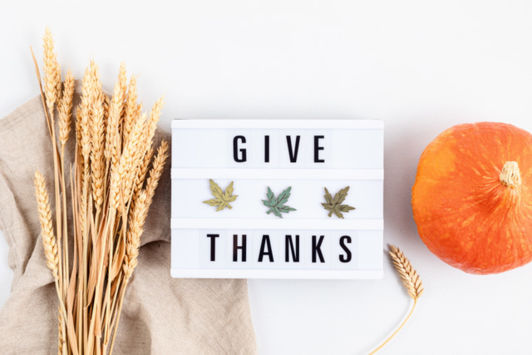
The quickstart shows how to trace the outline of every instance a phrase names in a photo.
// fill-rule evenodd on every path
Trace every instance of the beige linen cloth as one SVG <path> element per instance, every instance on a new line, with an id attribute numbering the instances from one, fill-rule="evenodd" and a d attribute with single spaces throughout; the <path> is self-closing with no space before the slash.
<path id="1" fill-rule="evenodd" d="M 163 177 L 150 211 L 142 241 L 138 264 L 127 290 L 115 348 L 115 354 L 256 354 L 255 341 L 248 301 L 246 280 L 172 279 L 170 275 L 170 187 L 168 169 Z M 10 297 L 7 302 L 0 310 L 0 354 L 57 354 L 57 304 L 53 281 L 44 259 L 32 179 L 37 169 L 46 175 L 50 190 L 53 173 L 51 147 L 43 113 L 40 98 L 34 98 L 0 121 L 0 227 L 10 247 L 8 261 L 14 275 Z"/>

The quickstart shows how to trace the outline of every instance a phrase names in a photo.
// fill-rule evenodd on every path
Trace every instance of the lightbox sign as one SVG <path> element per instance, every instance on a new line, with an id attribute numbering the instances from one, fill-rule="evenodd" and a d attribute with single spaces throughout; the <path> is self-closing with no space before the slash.
<path id="1" fill-rule="evenodd" d="M 383 122 L 368 120 L 173 120 L 172 125 L 172 209 L 171 214 L 172 252 L 171 275 L 178 278 L 277 278 L 340 279 L 377 278 L 383 274 Z"/>

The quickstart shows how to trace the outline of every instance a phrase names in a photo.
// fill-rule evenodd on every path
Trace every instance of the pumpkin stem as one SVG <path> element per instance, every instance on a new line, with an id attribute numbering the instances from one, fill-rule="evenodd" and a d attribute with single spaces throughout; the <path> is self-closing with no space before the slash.
<path id="1" fill-rule="evenodd" d="M 521 184 L 521 177 L 519 167 L 517 162 L 513 161 L 506 161 L 499 176 L 500 182 L 504 185 L 512 189 L 519 187 Z"/>

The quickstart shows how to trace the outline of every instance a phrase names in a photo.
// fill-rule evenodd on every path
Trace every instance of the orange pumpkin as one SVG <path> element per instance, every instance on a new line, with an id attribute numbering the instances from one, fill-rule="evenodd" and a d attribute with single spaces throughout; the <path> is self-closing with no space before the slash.
<path id="1" fill-rule="evenodd" d="M 501 272 L 520 266 L 532 260 L 532 134 L 509 124 L 484 122 L 482 123 L 457 125 L 443 132 L 427 146 L 420 159 L 415 183 L 412 192 L 413 215 L 422 240 L 431 251 L 448 264 L 470 273 L 485 274 Z"/>

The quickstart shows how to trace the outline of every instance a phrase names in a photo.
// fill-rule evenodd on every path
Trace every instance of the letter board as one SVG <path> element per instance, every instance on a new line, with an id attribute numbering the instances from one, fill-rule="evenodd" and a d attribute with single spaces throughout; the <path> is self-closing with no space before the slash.
<path id="1" fill-rule="evenodd" d="M 346 279 L 379 278 L 383 272 L 383 122 L 370 120 L 210 120 L 173 120 L 172 127 L 171 275 L 178 278 L 269 278 Z"/>

